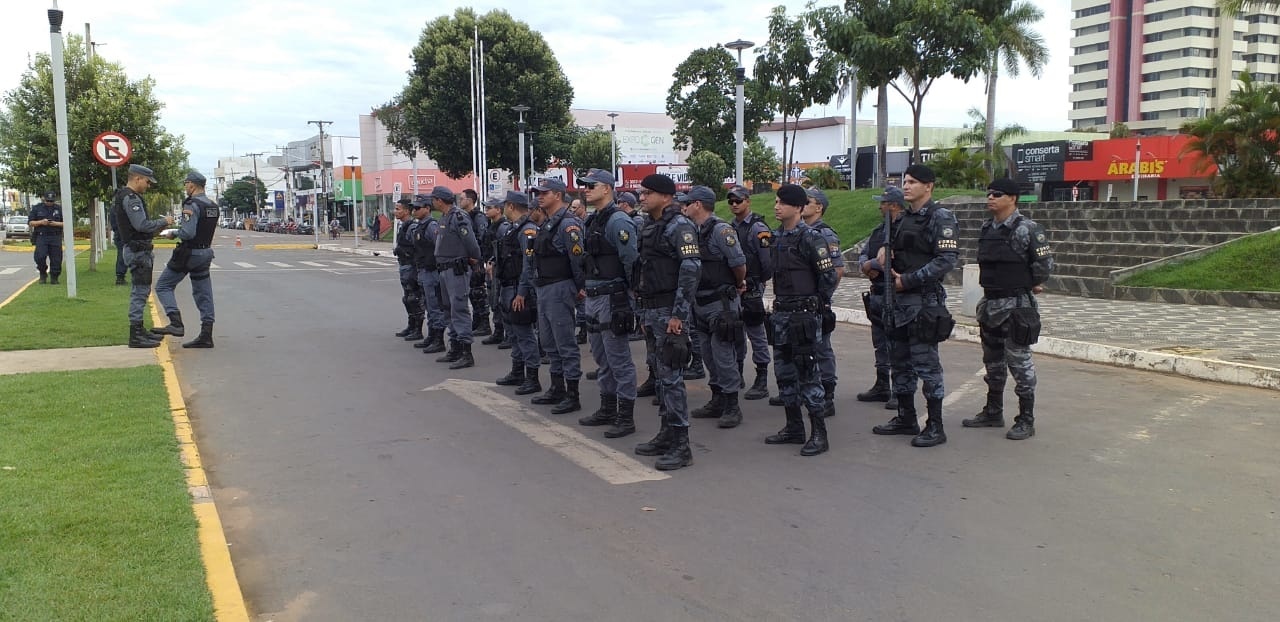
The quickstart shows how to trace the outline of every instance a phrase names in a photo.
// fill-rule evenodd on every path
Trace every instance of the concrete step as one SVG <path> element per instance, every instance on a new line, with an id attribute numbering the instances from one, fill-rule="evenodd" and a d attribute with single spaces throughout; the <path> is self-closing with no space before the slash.
<path id="1" fill-rule="evenodd" d="M 1234 232 L 1190 231 L 1175 232 L 1165 231 L 1099 231 L 1083 229 L 1051 229 L 1047 231 L 1051 243 L 1055 245 L 1066 243 L 1096 243 L 1138 245 L 1160 245 L 1194 247 L 1208 246 L 1232 240 L 1247 234 Z M 962 229 L 958 237 L 961 249 L 976 246 L 978 232 Z"/>
<path id="2" fill-rule="evenodd" d="M 1202 246 L 1175 244 L 1112 243 L 1098 242 L 1057 241 L 1051 238 L 1051 248 L 1056 256 L 1074 255 L 1078 254 L 1107 256 L 1111 255 L 1154 259 L 1163 258 L 1204 247 Z"/>
<path id="3" fill-rule="evenodd" d="M 1105 298 L 1110 281 L 1106 278 L 1097 278 L 1057 275 L 1053 275 L 1044 285 L 1046 292 L 1073 295 L 1095 298 Z"/>
<path id="4" fill-rule="evenodd" d="M 1061 252 L 1055 249 L 1054 255 L 1055 267 L 1061 267 L 1067 265 L 1105 266 L 1114 269 L 1127 268 L 1163 258 L 1161 257 L 1149 257 L 1120 254 L 1085 253 L 1073 253 Z"/>
<path id="5" fill-rule="evenodd" d="M 1280 202 L 1273 201 L 1270 205 L 1210 208 L 1200 207 L 1108 207 L 1104 208 L 1058 207 L 1054 206 L 1072 204 L 1035 204 L 1019 207 L 1020 211 L 1037 222 L 1065 219 L 1106 220 L 1150 220 L 1181 221 L 1210 219 L 1215 220 L 1269 221 L 1280 222 Z M 951 211 L 959 218 L 984 220 L 990 217 L 985 205 L 966 204 L 952 207 Z"/>
<path id="6" fill-rule="evenodd" d="M 1111 272 L 1125 266 L 1114 267 L 1102 265 L 1074 264 L 1065 263 L 1061 264 L 1055 264 L 1054 274 L 1059 276 L 1070 277 L 1084 277 L 1108 279 Z"/>

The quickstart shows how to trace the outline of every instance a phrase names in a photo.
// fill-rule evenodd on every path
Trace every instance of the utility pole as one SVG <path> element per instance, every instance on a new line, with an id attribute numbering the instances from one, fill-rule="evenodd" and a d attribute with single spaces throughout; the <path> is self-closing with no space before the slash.
<path id="1" fill-rule="evenodd" d="M 319 199 L 327 193 L 327 185 L 325 173 L 325 141 L 324 126 L 333 124 L 329 121 L 315 120 L 306 123 L 316 125 L 319 129 L 320 163 L 321 187 L 321 193 L 317 197 L 313 210 L 313 222 L 315 233 L 316 244 L 318 245 L 320 224 L 319 213 Z"/>
<path id="2" fill-rule="evenodd" d="M 351 207 L 349 212 L 351 220 L 352 230 L 355 247 L 359 249 L 359 240 L 360 236 L 358 230 L 362 219 L 357 219 L 356 208 L 356 192 L 355 190 L 357 181 L 356 168 L 356 163 L 358 156 L 353 156 L 346 157 L 351 163 L 351 188 L 350 192 L 351 198 Z"/>
<path id="3" fill-rule="evenodd" d="M 295 217 L 294 210 L 297 208 L 293 199 L 291 179 L 292 175 L 291 168 L 289 160 L 288 147 L 277 146 L 275 148 L 280 150 L 283 161 L 283 168 L 286 186 L 285 208 L 286 214 L 290 214 L 291 217 Z"/>
<path id="4" fill-rule="evenodd" d="M 258 190 L 258 184 L 260 180 L 258 172 L 257 162 L 257 158 L 265 154 L 261 152 L 256 153 L 247 153 L 244 157 L 253 157 L 253 162 L 254 180 L 253 189 L 255 200 L 255 205 L 257 209 L 257 217 L 261 219 L 263 209 L 261 193 Z"/>

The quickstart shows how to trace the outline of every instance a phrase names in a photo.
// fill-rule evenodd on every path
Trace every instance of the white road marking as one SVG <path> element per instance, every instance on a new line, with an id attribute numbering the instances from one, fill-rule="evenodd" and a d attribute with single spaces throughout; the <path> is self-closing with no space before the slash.
<path id="1" fill-rule="evenodd" d="M 0 269 L 0 275 L 6 275 L 13 274 L 21 270 L 21 267 L 9 267 L 7 268 Z"/>
<path id="2" fill-rule="evenodd" d="M 282 262 L 266 262 L 272 265 L 277 267 L 286 268 L 291 268 L 294 267 L 290 264 Z"/>
<path id="3" fill-rule="evenodd" d="M 210 269 L 221 269 L 221 267 L 219 265 L 212 263 L 210 265 Z"/>
<path id="4" fill-rule="evenodd" d="M 974 377 L 965 382 L 960 388 L 949 393 L 944 397 L 943 404 L 944 411 L 952 407 L 955 403 L 971 394 L 980 384 L 984 384 L 983 378 L 985 374 L 985 366 L 978 369 Z"/>
<path id="5" fill-rule="evenodd" d="M 232 262 L 234 263 L 238 266 L 242 268 L 254 268 L 257 267 L 253 264 L 245 262 Z"/>
<path id="6" fill-rule="evenodd" d="M 339 265 L 343 266 L 356 267 L 361 267 L 358 263 L 344 261 L 338 260 L 333 260 L 333 263 Z"/>
<path id="7" fill-rule="evenodd" d="M 655 470 L 612 448 L 589 438 L 574 430 L 527 409 L 520 403 L 496 392 L 485 382 L 456 379 L 449 379 L 422 391 L 449 391 L 486 413 L 521 432 L 537 443 L 555 452 L 607 482 L 616 485 L 668 479 L 669 475 Z"/>
<path id="8" fill-rule="evenodd" d="M 375 260 L 363 260 L 362 259 L 363 263 L 381 266 L 387 266 L 396 265 L 392 262 L 381 261 Z"/>
<path id="9" fill-rule="evenodd" d="M 309 261 L 300 261 L 301 264 L 310 266 L 315 267 L 328 267 L 321 263 Z"/>

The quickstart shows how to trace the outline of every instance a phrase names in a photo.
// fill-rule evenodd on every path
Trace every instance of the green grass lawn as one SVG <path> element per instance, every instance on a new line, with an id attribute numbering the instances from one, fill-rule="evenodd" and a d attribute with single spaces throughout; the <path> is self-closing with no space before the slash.
<path id="1" fill-rule="evenodd" d="M 196 533 L 196 523 L 184 477 L 160 366 L 0 376 L 0 394 L 6 402 L 0 410 L 0 620 L 121 620 L 213 620 L 212 600 L 207 588 Z"/>
<path id="2" fill-rule="evenodd" d="M 129 286 L 116 286 L 114 271 L 115 253 L 113 249 L 103 253 L 96 272 L 88 272 L 88 252 L 82 252 L 77 258 L 77 297 L 69 300 L 65 284 L 55 286 L 34 284 L 15 300 L 0 310 L 0 351 L 118 345 L 127 344 L 128 322 Z M 150 326 L 150 313 L 144 313 L 144 323 Z M 158 264 L 154 273 L 157 278 L 163 266 Z"/>
<path id="3" fill-rule="evenodd" d="M 1230 243 L 1219 250 L 1199 259 L 1162 267 L 1139 274 L 1120 283 L 1125 286 L 1224 291 L 1280 291 L 1280 232 L 1273 232 Z"/>

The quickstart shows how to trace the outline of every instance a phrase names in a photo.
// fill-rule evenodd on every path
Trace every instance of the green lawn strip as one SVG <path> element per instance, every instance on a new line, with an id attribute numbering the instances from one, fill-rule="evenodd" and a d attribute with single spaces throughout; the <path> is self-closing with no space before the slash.
<path id="1" fill-rule="evenodd" d="M 6 396 L 0 415 L 0 620 L 213 620 L 212 600 L 208 591 L 197 538 L 196 523 L 184 477 L 160 366 L 0 376 L 0 395 Z"/>
<path id="2" fill-rule="evenodd" d="M 88 252 L 82 252 L 77 258 L 77 297 L 69 300 L 63 273 L 63 283 L 58 285 L 33 285 L 11 303 L 0 309 L 0 351 L 121 345 L 127 344 L 128 324 L 129 286 L 116 286 L 114 271 L 115 253 L 114 249 L 104 253 L 95 272 L 88 272 Z M 144 324 L 150 327 L 150 313 L 144 313 Z M 157 277 L 163 266 L 157 264 L 155 273 Z"/>
<path id="3" fill-rule="evenodd" d="M 1280 232 L 1272 232 L 1233 242 L 1202 258 L 1165 266 L 1139 274 L 1122 282 L 1124 286 L 1201 290 L 1230 291 L 1280 291 Z"/>

